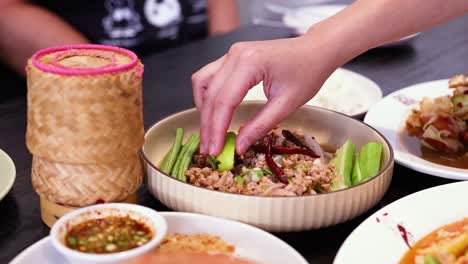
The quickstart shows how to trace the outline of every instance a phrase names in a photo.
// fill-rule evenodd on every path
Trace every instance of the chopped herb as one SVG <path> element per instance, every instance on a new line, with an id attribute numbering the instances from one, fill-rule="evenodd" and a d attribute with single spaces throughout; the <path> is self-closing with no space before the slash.
<path id="1" fill-rule="evenodd" d="M 288 177 L 288 183 L 291 184 L 293 183 L 292 178 L 293 177 Z"/>
<path id="2" fill-rule="evenodd" d="M 313 187 L 314 191 L 318 193 L 322 193 L 323 191 L 322 187 L 318 184 Z"/>
<path id="3" fill-rule="evenodd" d="M 272 171 L 268 168 L 264 168 L 262 171 L 265 173 L 263 174 L 272 175 L 273 175 Z"/>
<path id="4" fill-rule="evenodd" d="M 245 179 L 241 176 L 236 176 L 235 179 L 236 183 L 240 185 L 243 185 L 245 181 Z"/>
<path id="5" fill-rule="evenodd" d="M 242 176 L 250 174 L 250 173 L 254 173 L 257 177 L 261 179 L 264 176 L 265 172 L 264 170 L 260 169 L 245 169 L 242 175 Z"/>
<path id="6" fill-rule="evenodd" d="M 216 157 L 210 156 L 209 157 L 209 161 L 213 169 L 218 169 L 218 167 L 220 163 L 219 159 L 218 161 Z"/>
<path id="7" fill-rule="evenodd" d="M 251 171 L 253 172 L 260 178 L 264 176 L 264 174 L 263 170 L 259 170 L 255 169 Z"/>
<path id="8" fill-rule="evenodd" d="M 68 244 L 73 245 L 71 246 L 76 246 L 77 242 L 75 238 L 71 236 L 70 235 L 67 239 Z"/>

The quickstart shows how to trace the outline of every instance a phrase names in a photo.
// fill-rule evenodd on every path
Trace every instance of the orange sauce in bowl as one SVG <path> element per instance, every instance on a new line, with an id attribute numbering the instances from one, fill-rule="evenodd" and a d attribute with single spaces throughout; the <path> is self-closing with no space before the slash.
<path id="1" fill-rule="evenodd" d="M 441 227 L 435 230 L 424 237 L 411 247 L 405 254 L 400 261 L 399 264 L 415 264 L 415 258 L 419 250 L 427 248 L 431 246 L 446 238 L 442 237 L 439 237 L 438 232 L 442 230 L 450 233 L 459 231 L 463 234 L 465 226 L 468 226 L 468 218 L 463 218 L 465 219 Z"/>

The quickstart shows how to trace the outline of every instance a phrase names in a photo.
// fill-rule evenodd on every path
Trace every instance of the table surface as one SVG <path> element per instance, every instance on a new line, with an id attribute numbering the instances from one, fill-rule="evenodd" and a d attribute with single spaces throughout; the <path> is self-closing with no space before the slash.
<path id="1" fill-rule="evenodd" d="M 367 52 L 343 67 L 368 76 L 380 85 L 385 94 L 419 82 L 448 78 L 455 74 L 466 72 L 468 64 L 468 15 L 423 33 L 409 45 L 397 48 L 378 49 Z M 256 26 L 248 26 L 227 35 L 213 37 L 159 54 L 143 57 L 142 60 L 145 65 L 144 84 L 144 119 L 146 128 L 167 115 L 193 106 L 190 77 L 193 72 L 222 55 L 234 42 L 288 37 L 288 31 Z M 48 235 L 50 229 L 41 222 L 38 196 L 33 190 L 30 179 L 31 157 L 25 145 L 26 115 L 26 99 L 22 96 L 0 103 L 0 147 L 10 155 L 16 164 L 17 178 L 12 190 L 0 203 L 0 263 L 6 263 L 28 246 Z M 420 173 L 396 165 L 391 186 L 381 201 L 366 213 L 349 222 L 324 229 L 293 233 L 279 233 L 275 234 L 295 248 L 311 263 L 331 263 L 340 246 L 353 229 L 372 213 L 399 198 L 423 189 L 452 182 L 451 181 Z M 160 210 L 169 210 L 150 195 L 144 185 L 139 192 L 139 200 L 143 205 Z M 2 90 L 11 89 L 24 89 L 25 83 L 3 73 Z"/>

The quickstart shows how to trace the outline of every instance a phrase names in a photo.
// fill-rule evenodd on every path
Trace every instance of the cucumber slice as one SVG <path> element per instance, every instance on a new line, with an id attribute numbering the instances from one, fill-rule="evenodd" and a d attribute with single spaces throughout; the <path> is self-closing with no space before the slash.
<path id="1" fill-rule="evenodd" d="M 358 160 L 358 158 L 357 156 L 354 162 L 352 173 L 352 184 L 353 186 L 358 184 L 363 181 L 363 177 L 361 172 Z"/>
<path id="2" fill-rule="evenodd" d="M 229 171 L 233 169 L 234 167 L 235 150 L 236 138 L 236 134 L 233 132 L 228 132 L 226 136 L 225 143 L 222 152 L 217 156 L 217 160 L 219 161 L 218 167 L 218 171 Z"/>
<path id="3" fill-rule="evenodd" d="M 380 165 L 383 148 L 383 144 L 379 142 L 370 142 L 365 144 L 360 151 L 355 163 L 355 167 L 353 170 L 352 180 L 352 184 L 355 185 L 364 181 L 378 174 L 380 170 Z"/>
<path id="4" fill-rule="evenodd" d="M 355 153 L 355 146 L 349 139 L 336 151 L 336 157 L 331 161 L 335 166 L 336 170 L 335 171 L 336 175 L 331 184 L 332 190 L 336 190 L 343 189 L 352 185 L 351 175 L 352 175 L 353 162 Z"/>

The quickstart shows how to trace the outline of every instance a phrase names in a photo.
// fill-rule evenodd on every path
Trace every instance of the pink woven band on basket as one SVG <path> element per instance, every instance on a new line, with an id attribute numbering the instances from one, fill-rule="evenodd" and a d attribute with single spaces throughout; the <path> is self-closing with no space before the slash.
<path id="1" fill-rule="evenodd" d="M 129 70 L 137 66 L 138 58 L 136 54 L 129 50 L 113 46 L 86 44 L 80 45 L 70 45 L 53 47 L 41 50 L 34 54 L 31 59 L 33 65 L 41 71 L 61 75 L 71 76 L 82 75 L 97 75 L 111 73 L 115 73 Z M 89 54 L 98 55 L 110 59 L 111 63 L 100 67 L 84 68 L 68 67 L 57 63 L 62 57 L 69 55 L 79 55 L 82 54 L 84 55 Z M 99 51 L 108 51 L 121 54 L 127 56 L 132 60 L 129 63 L 121 65 L 117 65 L 115 62 L 115 56 L 103 53 L 99 53 Z M 54 60 L 49 64 L 42 63 L 39 59 L 43 56 L 52 53 L 56 53 Z M 143 72 L 142 67 L 138 75 L 141 76 Z"/>

